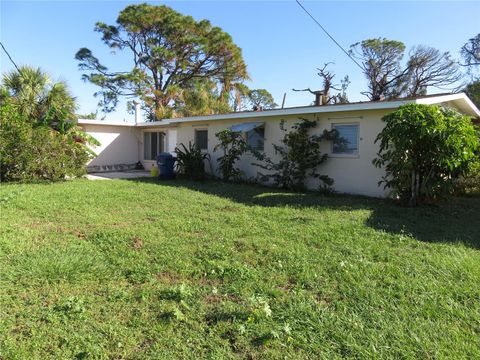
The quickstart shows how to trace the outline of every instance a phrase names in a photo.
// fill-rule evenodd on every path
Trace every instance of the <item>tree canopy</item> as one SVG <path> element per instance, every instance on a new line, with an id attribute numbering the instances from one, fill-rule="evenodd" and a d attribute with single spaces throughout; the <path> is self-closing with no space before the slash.
<path id="1" fill-rule="evenodd" d="M 118 72 L 110 71 L 88 48 L 81 48 L 74 57 L 79 61 L 79 69 L 87 71 L 82 78 L 100 87 L 96 95 L 101 97 L 100 104 L 104 111 L 112 111 L 117 105 L 120 97 L 140 98 L 151 119 L 155 120 L 180 114 L 193 103 L 193 107 L 202 109 L 202 112 L 221 112 L 228 103 L 230 95 L 236 84 L 248 78 L 246 65 L 243 59 L 241 50 L 233 41 L 230 35 L 218 27 L 212 26 L 208 20 L 195 21 L 191 16 L 185 16 L 164 5 L 158 6 L 143 4 L 127 6 L 119 15 L 115 25 L 108 25 L 99 21 L 94 29 L 101 34 L 103 42 L 111 49 L 117 52 L 126 51 L 132 58 L 132 68 L 127 70 Z M 205 96 L 216 99 L 212 104 L 206 104 L 202 100 Z M 194 101 L 200 101 L 200 106 Z"/>
<path id="2" fill-rule="evenodd" d="M 420 95 L 426 95 L 428 87 L 446 87 L 454 84 L 462 78 L 462 74 L 459 71 L 456 61 L 452 58 L 448 52 L 442 53 L 438 50 L 434 48 L 425 46 L 416 46 L 410 52 L 410 56 L 406 67 L 405 86 L 405 90 L 402 89 L 405 96 L 412 97 Z"/>
<path id="3" fill-rule="evenodd" d="M 265 89 L 253 89 L 248 92 L 248 98 L 253 110 L 272 109 L 278 106 L 275 102 L 273 97 L 270 92 Z"/>
<path id="4" fill-rule="evenodd" d="M 474 37 L 470 39 L 465 43 L 461 49 L 461 55 L 464 61 L 463 66 L 472 67 L 480 66 L 480 33 Z"/>
<path id="5" fill-rule="evenodd" d="M 368 90 L 361 93 L 368 97 L 371 101 L 381 100 L 385 98 L 398 96 L 397 91 L 399 80 L 407 73 L 400 68 L 400 63 L 404 55 L 405 45 L 400 41 L 377 38 L 373 39 L 368 39 L 351 45 L 349 53 L 362 61 L 363 70 L 368 82 Z"/>
<path id="6" fill-rule="evenodd" d="M 480 80 L 476 80 L 466 85 L 466 86 L 463 90 L 476 106 L 478 108 L 480 108 Z"/>
<path id="7" fill-rule="evenodd" d="M 477 34 L 476 36 L 468 40 L 462 47 L 460 53 L 462 57 L 463 61 L 460 65 L 466 68 L 467 75 L 469 75 L 470 82 L 466 84 L 463 90 L 465 92 L 478 108 L 480 108 L 480 72 L 479 74 L 480 66 L 480 34 Z"/>
<path id="8" fill-rule="evenodd" d="M 362 93 L 373 101 L 403 97 L 412 97 L 426 94 L 429 87 L 448 87 L 460 80 L 462 76 L 455 60 L 453 60 L 448 52 L 443 53 L 436 49 L 426 46 L 418 46 L 411 49 L 405 65 L 401 64 L 405 51 L 405 45 L 399 41 L 383 38 L 368 39 L 351 46 L 350 54 L 361 60 L 363 70 L 368 82 L 368 90 Z"/>
<path id="9" fill-rule="evenodd" d="M 75 113 L 77 106 L 74 98 L 70 93 L 65 83 L 61 82 L 53 82 L 46 73 L 42 72 L 40 68 L 35 68 L 27 66 L 21 66 L 18 71 L 16 70 L 4 74 L 2 81 L 2 99 L 9 98 L 16 109 L 23 117 L 31 119 L 33 121 L 38 121 L 48 115 L 53 122 L 57 123 L 65 119 L 72 121 L 76 119 Z"/>

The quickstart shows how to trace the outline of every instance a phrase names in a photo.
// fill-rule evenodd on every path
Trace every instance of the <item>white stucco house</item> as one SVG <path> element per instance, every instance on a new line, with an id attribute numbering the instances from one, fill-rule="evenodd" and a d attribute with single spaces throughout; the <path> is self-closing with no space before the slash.
<path id="1" fill-rule="evenodd" d="M 284 120 L 287 127 L 291 126 L 301 118 L 316 119 L 318 124 L 314 131 L 320 134 L 325 129 L 337 129 L 342 137 L 348 140 L 349 146 L 340 148 L 329 142 L 323 143 L 323 152 L 330 156 L 318 171 L 333 178 L 335 190 L 339 192 L 380 197 L 388 196 L 386 192 L 378 183 L 384 173 L 382 169 L 374 167 L 372 162 L 378 151 L 378 145 L 374 142 L 376 137 L 383 127 L 382 117 L 404 104 L 410 103 L 427 104 L 437 104 L 452 107 L 469 116 L 480 118 L 480 112 L 464 93 L 425 96 L 414 98 L 385 101 L 299 107 L 258 111 L 249 111 L 215 115 L 168 119 L 155 122 L 141 122 L 137 115 L 135 123 L 110 122 L 95 120 L 79 120 L 79 124 L 88 133 L 100 141 L 101 145 L 93 149 L 98 156 L 89 163 L 89 171 L 106 171 L 127 168 L 140 161 L 147 170 L 155 164 L 156 155 L 161 152 L 174 152 L 177 145 L 192 142 L 211 155 L 211 165 L 207 166 L 207 170 L 216 173 L 216 160 L 221 154 L 213 149 L 218 142 L 215 133 L 228 128 L 244 132 L 249 144 L 273 159 L 276 155 L 272 144 L 279 144 L 283 135 L 280 129 L 280 121 Z M 247 177 L 256 177 L 259 167 L 252 166 L 253 155 L 247 152 L 237 164 Z M 317 185 L 313 179 L 308 185 L 314 189 Z"/>

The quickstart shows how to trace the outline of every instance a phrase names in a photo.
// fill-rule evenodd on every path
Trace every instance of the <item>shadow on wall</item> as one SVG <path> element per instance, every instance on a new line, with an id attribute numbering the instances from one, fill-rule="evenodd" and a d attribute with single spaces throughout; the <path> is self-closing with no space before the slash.
<path id="1" fill-rule="evenodd" d="M 369 210 L 371 214 L 365 223 L 369 227 L 392 234 L 410 235 L 420 241 L 440 243 L 461 243 L 469 247 L 480 249 L 480 196 L 476 196 L 452 199 L 447 202 L 434 206 L 411 208 L 402 207 L 389 200 L 357 196 L 340 195 L 324 196 L 314 193 L 294 193 L 255 185 L 235 184 L 229 184 L 217 181 L 193 182 L 181 180 L 165 181 L 160 182 L 156 179 L 146 178 L 142 179 L 131 179 L 135 181 L 158 184 L 166 186 L 183 188 L 229 199 L 237 203 L 249 206 L 276 207 L 284 207 L 329 209 L 342 211 Z"/>
<path id="2" fill-rule="evenodd" d="M 101 146 L 93 149 L 98 155 L 88 164 L 88 168 L 100 168 L 97 170 L 116 170 L 115 165 L 122 165 L 128 168 L 128 165 L 135 164 L 138 160 L 138 140 L 134 133 L 126 127 L 114 132 L 109 129 L 104 131 L 100 129 L 92 129 L 87 131 L 100 142 Z"/>

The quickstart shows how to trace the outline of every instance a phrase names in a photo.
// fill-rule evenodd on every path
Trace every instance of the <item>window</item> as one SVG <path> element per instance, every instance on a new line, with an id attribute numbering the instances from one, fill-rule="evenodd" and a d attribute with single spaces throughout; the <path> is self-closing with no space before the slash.
<path id="1" fill-rule="evenodd" d="M 259 151 L 263 151 L 264 149 L 264 141 L 265 129 L 262 125 L 262 127 L 257 127 L 247 132 L 246 133 L 246 140 L 249 148 L 253 150 Z"/>
<path id="2" fill-rule="evenodd" d="M 244 134 L 248 147 L 253 150 L 260 151 L 264 151 L 265 124 L 262 122 L 249 122 L 230 127 L 230 130 L 236 132 L 240 132 Z"/>
<path id="3" fill-rule="evenodd" d="M 208 150 L 208 130 L 204 129 L 200 130 L 201 129 L 196 129 L 195 132 L 195 145 L 201 150 Z"/>
<path id="4" fill-rule="evenodd" d="M 144 160 L 155 160 L 158 154 L 164 151 L 164 133 L 160 132 L 144 132 Z"/>
<path id="5" fill-rule="evenodd" d="M 358 136 L 359 124 L 333 124 L 333 129 L 337 130 L 339 135 L 339 139 L 333 142 L 333 146 L 332 153 L 337 154 L 358 154 Z"/>

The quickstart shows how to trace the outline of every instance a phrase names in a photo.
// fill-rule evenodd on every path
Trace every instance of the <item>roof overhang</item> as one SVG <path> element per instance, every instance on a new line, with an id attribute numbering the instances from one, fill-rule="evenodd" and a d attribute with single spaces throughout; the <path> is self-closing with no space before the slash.
<path id="1" fill-rule="evenodd" d="M 129 127 L 133 127 L 137 124 L 133 123 L 125 122 L 121 122 L 97 120 L 83 119 L 78 119 L 78 124 L 81 125 L 89 125 L 110 126 L 118 126 Z"/>
<path id="2" fill-rule="evenodd" d="M 204 121 L 226 120 L 243 119 L 259 118 L 281 116 L 289 116 L 315 114 L 339 112 L 372 110 L 393 109 L 407 103 L 411 103 L 412 101 L 397 100 L 399 101 L 379 102 L 370 102 L 350 104 L 345 104 L 330 106 L 314 106 L 291 108 L 279 109 L 260 111 L 252 111 L 233 113 L 191 117 L 168 119 L 162 121 L 167 121 L 172 124 L 177 123 Z"/>
<path id="3" fill-rule="evenodd" d="M 454 107 L 466 115 L 480 118 L 480 111 L 464 93 L 458 93 L 434 96 L 436 95 L 409 99 L 402 99 L 390 101 L 364 102 L 346 104 L 315 106 L 300 107 L 259 111 L 253 111 L 190 117 L 166 119 L 156 122 L 132 123 L 79 119 L 78 123 L 82 124 L 119 126 L 142 127 L 168 127 L 177 126 L 182 123 L 206 121 L 212 121 L 261 118 L 280 116 L 288 116 L 344 112 L 378 110 L 386 110 L 395 109 L 402 105 L 410 103 L 427 104 L 436 104 Z"/>
<path id="4" fill-rule="evenodd" d="M 480 111 L 465 93 L 459 93 L 455 94 L 444 95 L 435 97 L 428 97 L 416 99 L 415 102 L 419 104 L 436 104 L 448 106 L 456 108 L 466 115 L 478 118 L 480 118 Z"/>

